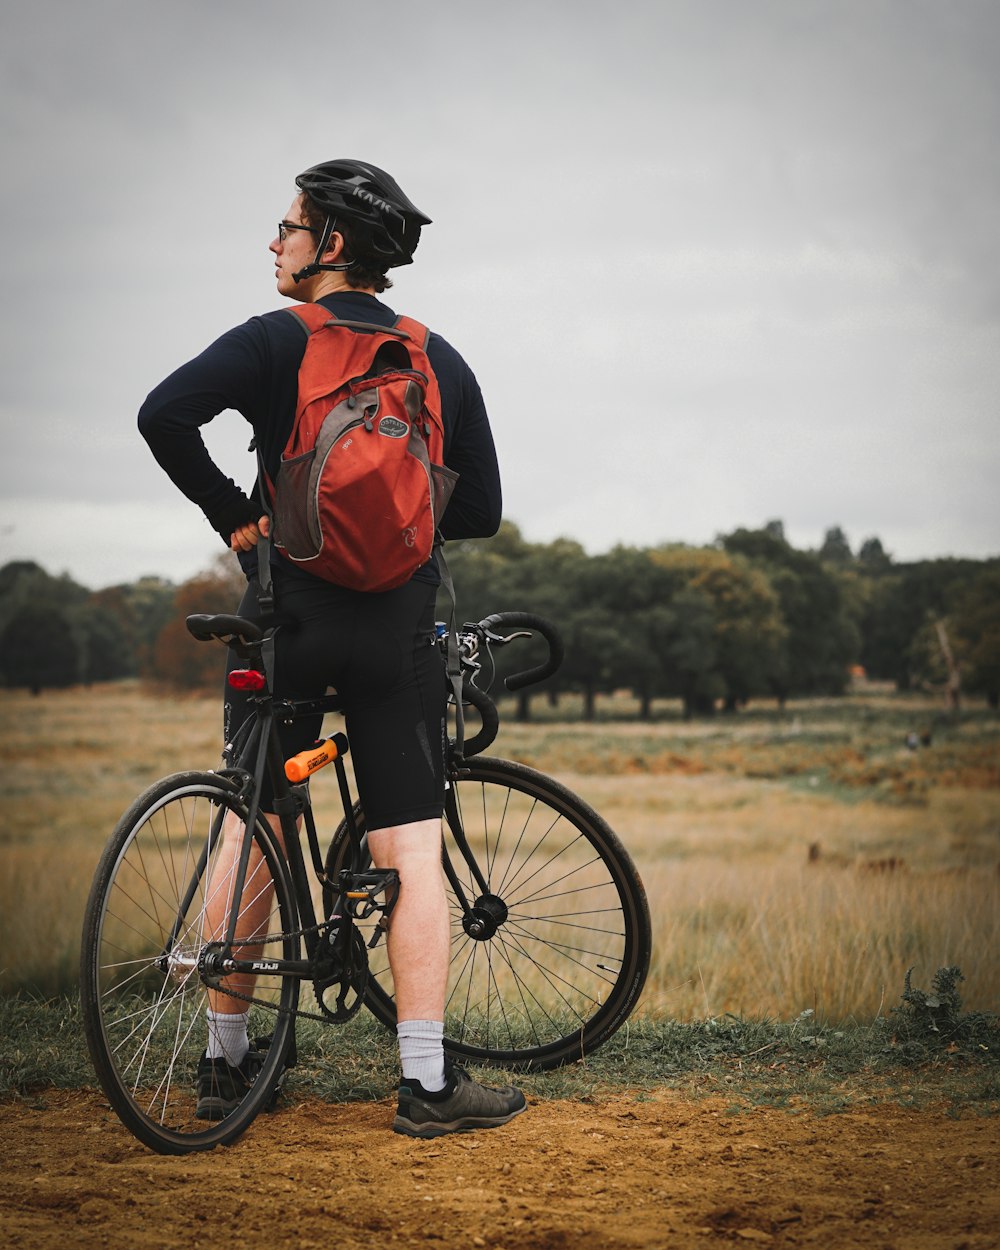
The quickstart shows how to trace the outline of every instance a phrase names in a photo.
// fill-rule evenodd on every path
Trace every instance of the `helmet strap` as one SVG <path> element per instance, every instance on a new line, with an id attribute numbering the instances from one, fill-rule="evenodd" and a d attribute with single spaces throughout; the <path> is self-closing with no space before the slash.
<path id="1" fill-rule="evenodd" d="M 327 217 L 321 233 L 315 256 L 311 264 L 292 274 L 293 281 L 297 282 L 323 271 L 336 272 L 342 272 L 355 267 L 356 262 L 352 260 L 344 263 L 330 264 L 321 263 L 319 259 L 327 248 L 336 224 L 336 218 L 332 215 Z"/>

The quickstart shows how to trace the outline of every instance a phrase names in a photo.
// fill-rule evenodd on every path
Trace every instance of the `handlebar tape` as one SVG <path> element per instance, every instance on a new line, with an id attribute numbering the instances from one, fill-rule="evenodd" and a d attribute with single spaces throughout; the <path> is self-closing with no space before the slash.
<path id="1" fill-rule="evenodd" d="M 505 682 L 506 689 L 513 692 L 546 679 L 557 671 L 566 655 L 562 638 L 555 626 L 545 618 L 529 612 L 512 611 L 493 614 L 479 623 L 483 628 L 494 632 L 521 627 L 537 632 L 545 639 L 549 649 L 549 656 L 543 664 L 508 677 Z"/>

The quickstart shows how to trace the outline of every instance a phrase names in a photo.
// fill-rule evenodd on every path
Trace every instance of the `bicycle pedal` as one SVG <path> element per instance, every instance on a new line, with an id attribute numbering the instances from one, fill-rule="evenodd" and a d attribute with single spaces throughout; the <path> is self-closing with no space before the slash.
<path id="1" fill-rule="evenodd" d="M 341 895 L 352 918 L 356 920 L 364 920 L 379 911 L 384 916 L 390 915 L 398 896 L 399 875 L 395 868 L 356 873 L 345 870 L 340 877 L 339 886 Z"/>

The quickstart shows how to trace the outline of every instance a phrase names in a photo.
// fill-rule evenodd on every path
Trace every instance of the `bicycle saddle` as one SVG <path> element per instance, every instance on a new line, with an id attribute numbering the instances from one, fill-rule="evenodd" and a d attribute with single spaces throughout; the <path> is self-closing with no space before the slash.
<path id="1" fill-rule="evenodd" d="M 259 625 L 251 620 L 230 614 L 194 614 L 186 617 L 186 625 L 190 633 L 197 639 L 203 641 L 218 640 L 228 644 L 232 642 L 247 644 L 261 641 L 263 633 Z"/>

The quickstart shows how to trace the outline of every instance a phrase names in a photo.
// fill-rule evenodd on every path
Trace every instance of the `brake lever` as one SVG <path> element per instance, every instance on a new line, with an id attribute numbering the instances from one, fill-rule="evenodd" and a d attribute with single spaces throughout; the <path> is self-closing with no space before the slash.
<path id="1" fill-rule="evenodd" d="M 505 645 L 519 638 L 525 638 L 529 639 L 534 636 L 532 632 L 528 631 L 518 631 L 506 636 L 494 633 L 492 630 L 487 629 L 483 631 L 484 638 L 487 642 L 494 645 Z"/>

